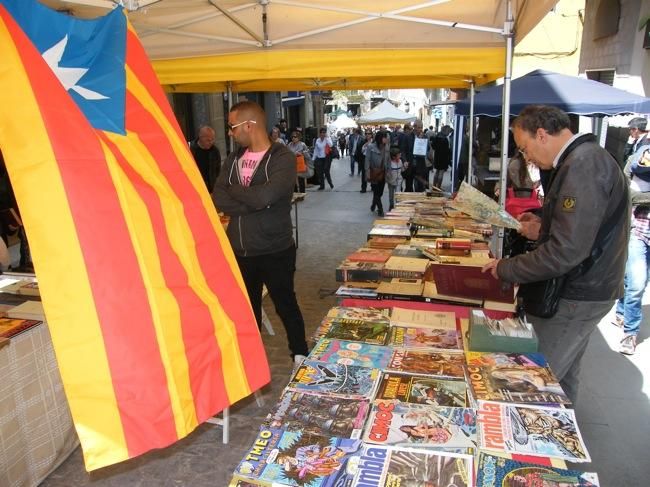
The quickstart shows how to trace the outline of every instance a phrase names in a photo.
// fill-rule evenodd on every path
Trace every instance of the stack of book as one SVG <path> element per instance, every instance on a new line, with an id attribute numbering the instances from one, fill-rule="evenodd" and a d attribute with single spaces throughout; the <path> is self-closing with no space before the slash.
<path id="1" fill-rule="evenodd" d="M 431 485 L 540 485 L 555 479 L 568 486 L 593 486 L 599 483 L 595 474 L 548 467 L 551 458 L 574 461 L 590 461 L 567 399 L 541 354 L 498 354 L 464 353 L 454 313 L 394 309 L 335 307 L 328 313 L 317 333 L 316 342 L 306 360 L 296 368 L 276 407 L 268 414 L 255 441 L 235 471 L 231 486 L 316 486 L 345 487 Z M 539 460 L 539 464 L 520 462 L 512 456 L 523 453 Z M 518 476 L 538 482 L 531 484 L 514 483 Z"/>

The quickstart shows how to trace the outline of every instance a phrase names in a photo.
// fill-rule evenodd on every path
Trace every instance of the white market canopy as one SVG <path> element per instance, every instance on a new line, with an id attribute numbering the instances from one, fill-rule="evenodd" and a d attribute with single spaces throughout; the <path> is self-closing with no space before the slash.
<path id="1" fill-rule="evenodd" d="M 410 114 L 398 109 L 388 101 L 384 100 L 383 102 L 375 107 L 369 112 L 358 119 L 358 123 L 361 124 L 369 125 L 376 124 L 401 123 L 412 122 L 416 120 L 416 116 Z"/>
<path id="2" fill-rule="evenodd" d="M 345 113 L 338 116 L 336 120 L 328 124 L 329 127 L 332 127 L 337 130 L 351 128 L 357 128 L 357 122 L 349 117 Z"/>
<path id="3" fill-rule="evenodd" d="M 150 0 L 40 0 L 49 6 L 71 9 L 73 14 L 83 17 L 96 17 L 118 2 L 137 10 L 129 12 L 129 19 L 139 35 L 161 81 L 168 91 L 183 92 L 240 91 L 332 90 L 401 88 L 467 88 L 472 81 L 479 85 L 504 76 L 506 51 L 504 32 L 507 0 L 354 0 L 160 0 L 154 3 Z M 513 0 L 515 41 L 521 40 L 549 11 L 558 0 Z"/>

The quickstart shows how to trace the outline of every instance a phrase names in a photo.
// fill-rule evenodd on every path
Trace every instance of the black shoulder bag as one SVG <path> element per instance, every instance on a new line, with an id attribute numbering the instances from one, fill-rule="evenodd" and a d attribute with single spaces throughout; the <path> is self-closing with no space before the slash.
<path id="1" fill-rule="evenodd" d="M 616 209 L 599 229 L 589 256 L 574 268 L 564 275 L 540 281 L 520 285 L 518 294 L 523 300 L 523 310 L 528 314 L 543 318 L 551 318 L 557 313 L 560 297 L 566 283 L 579 277 L 587 272 L 602 253 L 602 244 L 609 235 L 618 220 L 618 216 L 627 203 L 627 196 L 623 193 Z M 555 182 L 555 176 L 564 160 L 577 146 L 585 142 L 597 140 L 592 134 L 586 134 L 573 141 L 561 156 L 550 182 L 549 187 Z"/>

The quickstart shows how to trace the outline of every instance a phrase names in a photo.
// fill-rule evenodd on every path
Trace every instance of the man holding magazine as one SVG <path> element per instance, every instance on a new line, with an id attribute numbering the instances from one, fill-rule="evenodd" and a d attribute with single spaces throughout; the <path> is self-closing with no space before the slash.
<path id="1" fill-rule="evenodd" d="M 482 269 L 503 281 L 524 284 L 555 281 L 559 290 L 554 296 L 545 294 L 547 300 L 557 301 L 557 307 L 548 312 L 549 301 L 538 306 L 533 295 L 525 293 L 524 306 L 538 336 L 540 352 L 544 354 L 567 395 L 574 403 L 578 392 L 580 364 L 591 334 L 599 322 L 611 309 L 616 299 L 622 296 L 629 230 L 628 190 L 625 178 L 616 161 L 600 146 L 592 134 L 573 134 L 569 128 L 569 117 L 555 107 L 536 105 L 526 107 L 513 123 L 514 138 L 522 155 L 543 170 L 553 170 L 550 185 L 540 217 L 527 212 L 520 216 L 522 235 L 537 242 L 536 250 L 507 259 L 493 260 Z M 536 311 L 546 317 L 536 316 Z"/>

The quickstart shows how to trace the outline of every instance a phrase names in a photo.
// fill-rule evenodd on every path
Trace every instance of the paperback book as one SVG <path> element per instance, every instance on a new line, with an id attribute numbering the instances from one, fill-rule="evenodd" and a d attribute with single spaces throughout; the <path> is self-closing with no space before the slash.
<path id="1" fill-rule="evenodd" d="M 585 487 L 599 487 L 600 483 L 597 474 L 593 472 L 583 472 L 521 462 L 480 452 L 478 459 L 476 487 L 527 486 L 535 487 L 540 486 Z"/>
<path id="2" fill-rule="evenodd" d="M 297 369 L 294 375 L 288 384 L 286 388 L 300 392 L 306 392 L 335 395 L 346 398 L 359 399 L 370 399 L 374 394 L 380 373 L 378 369 L 320 362 L 306 359 Z"/>
<path id="3" fill-rule="evenodd" d="M 378 400 L 373 403 L 368 422 L 363 438 L 364 443 L 400 446 L 434 447 L 439 448 L 475 448 L 477 443 L 476 418 L 475 409 L 465 408 L 437 407 L 405 403 L 392 400 Z"/>
<path id="4" fill-rule="evenodd" d="M 347 463 L 360 447 L 360 441 L 333 437 L 326 437 L 298 431 L 289 431 L 273 429 L 261 429 L 254 443 L 236 469 L 235 474 L 252 480 L 270 482 L 274 485 L 316 487 L 333 487 L 337 485 L 337 480 L 347 475 L 346 471 Z"/>
<path id="5" fill-rule="evenodd" d="M 478 366 L 468 365 L 467 369 L 473 398 L 477 401 L 496 401 L 514 403 L 548 404 L 552 405 L 561 404 L 570 404 L 570 401 L 562 389 L 558 380 L 549 367 L 514 365 L 488 366 Z"/>
<path id="6" fill-rule="evenodd" d="M 425 328 L 443 329 L 456 330 L 456 317 L 454 312 L 433 311 L 403 308 L 399 307 L 393 307 L 390 316 L 390 321 L 391 325 L 396 326 L 418 327 Z"/>
<path id="7" fill-rule="evenodd" d="M 396 347 L 411 348 L 418 348 L 452 350 L 462 348 L 459 343 L 459 334 L 457 330 L 414 327 L 409 327 L 395 326 L 391 328 L 391 335 L 389 341 L 390 344 Z"/>
<path id="8" fill-rule="evenodd" d="M 488 450 L 504 451 L 508 453 L 555 458 L 573 462 L 587 462 L 591 461 L 579 430 L 573 410 L 540 406 L 516 405 L 485 401 L 479 403 L 478 413 L 479 431 L 479 447 Z"/>
<path id="9" fill-rule="evenodd" d="M 465 376 L 465 359 L 462 352 L 440 351 L 433 351 L 413 349 L 394 348 L 390 360 L 386 367 L 387 370 L 412 374 L 432 375 L 441 378 L 464 380 Z"/>
<path id="10" fill-rule="evenodd" d="M 353 341 L 378 345 L 386 345 L 389 333 L 389 325 L 382 323 L 360 322 L 361 323 L 342 322 L 335 320 L 330 320 L 330 325 L 323 335 L 326 338 L 333 338 L 341 340 Z"/>
<path id="11" fill-rule="evenodd" d="M 377 393 L 375 397 L 378 400 L 396 400 L 409 403 L 449 407 L 466 407 L 466 385 L 464 381 L 442 379 L 421 375 L 414 375 L 386 372 L 382 374 Z"/>
<path id="12" fill-rule="evenodd" d="M 370 408 L 368 400 L 359 400 L 290 391 L 285 391 L 273 411 L 268 414 L 266 419 L 262 424 L 261 428 L 283 429 L 289 431 L 302 431 L 307 433 L 344 438 L 360 439 L 364 424 Z"/>
<path id="13" fill-rule="evenodd" d="M 390 308 L 358 307 L 333 307 L 327 312 L 327 317 L 336 319 L 342 322 L 345 320 L 361 320 L 366 322 L 379 323 L 390 323 Z"/>
<path id="14" fill-rule="evenodd" d="M 397 448 L 389 446 L 367 445 L 363 448 L 353 486 L 358 487 L 440 486 L 469 487 L 473 485 L 473 459 L 472 455 L 467 455 L 431 450 L 404 448 Z"/>
<path id="15" fill-rule="evenodd" d="M 384 369 L 391 357 L 392 348 L 384 346 L 326 338 L 321 338 L 312 349 L 308 358 L 311 360 L 348 365 Z"/>

